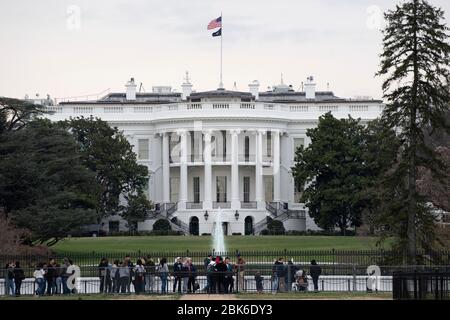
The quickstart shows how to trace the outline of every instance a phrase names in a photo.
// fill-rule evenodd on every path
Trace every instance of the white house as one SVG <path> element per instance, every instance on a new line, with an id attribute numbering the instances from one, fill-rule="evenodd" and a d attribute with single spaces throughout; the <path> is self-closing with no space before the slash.
<path id="1" fill-rule="evenodd" d="M 77 116 L 93 116 L 98 117 L 121 129 L 134 147 L 140 163 L 148 167 L 149 173 L 148 197 L 157 207 L 149 220 L 139 224 L 139 230 L 152 230 L 153 222 L 161 218 L 171 221 L 173 228 L 187 233 L 200 234 L 212 232 L 218 208 L 222 209 L 225 233 L 256 234 L 265 229 L 269 218 L 282 221 L 286 229 L 302 231 L 316 228 L 300 200 L 300 194 L 296 189 L 291 173 L 296 147 L 309 144 L 306 130 L 317 125 L 319 117 L 330 110 L 335 117 L 344 118 L 350 116 L 367 121 L 377 118 L 383 109 L 382 101 L 370 99 L 345 99 L 337 97 L 330 91 L 316 91 L 313 77 L 309 77 L 300 92 L 282 83 L 266 91 L 260 91 L 258 80 L 249 84 L 249 93 L 222 89 L 204 92 L 195 92 L 187 76 L 180 93 L 174 92 L 171 87 L 154 87 L 151 93 L 138 93 L 134 79 L 126 82 L 126 93 L 110 93 L 96 101 L 66 101 L 47 108 L 55 113 L 47 117 L 55 121 Z M 104 220 L 105 231 L 123 229 L 126 224 L 117 217 Z"/>

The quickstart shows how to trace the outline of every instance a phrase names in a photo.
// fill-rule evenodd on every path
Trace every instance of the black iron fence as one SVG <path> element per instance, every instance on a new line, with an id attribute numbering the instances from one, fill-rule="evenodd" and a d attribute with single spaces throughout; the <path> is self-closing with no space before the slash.
<path id="1" fill-rule="evenodd" d="M 174 272 L 172 266 L 168 271 L 160 272 L 156 266 L 150 265 L 145 265 L 141 268 L 110 265 L 106 267 L 90 266 L 73 267 L 68 270 L 67 266 L 51 267 L 41 265 L 37 268 L 21 268 L 23 275 L 12 268 L 0 270 L 0 295 L 48 295 L 71 294 L 164 294 L 185 293 L 198 294 L 207 293 L 211 294 L 218 293 L 224 294 L 233 293 L 252 293 L 259 292 L 264 293 L 317 291 L 336 292 L 395 292 L 401 291 L 405 297 L 404 284 L 400 285 L 394 278 L 400 272 L 404 274 L 414 274 L 410 271 L 419 269 L 423 272 L 431 272 L 429 268 L 422 266 L 409 267 L 395 266 L 378 266 L 366 268 L 356 267 L 350 268 L 346 265 L 319 265 L 321 271 L 319 276 L 315 277 L 310 265 L 292 264 L 275 265 L 270 264 L 247 264 L 243 266 L 233 264 L 229 271 L 222 272 L 211 269 L 206 269 L 204 265 L 192 265 L 188 271 Z M 448 296 L 448 286 L 450 270 L 443 265 L 438 271 L 448 276 L 438 286 Z M 431 286 L 435 286 L 436 282 L 432 282 Z"/>
<path id="2" fill-rule="evenodd" d="M 272 251 L 242 251 L 237 250 L 220 253 L 223 258 L 229 257 L 234 263 L 239 255 L 249 264 L 255 265 L 260 264 L 272 264 L 277 258 L 283 258 L 285 262 L 292 261 L 297 264 L 309 264 L 312 259 L 323 265 L 346 265 L 351 269 L 355 267 L 360 268 L 365 268 L 370 265 L 396 266 L 405 264 L 408 260 L 406 255 L 395 251 L 385 250 L 308 250 L 296 251 L 292 250 Z M 166 258 L 169 262 L 173 261 L 178 257 L 190 257 L 195 265 L 202 265 L 206 256 L 211 254 L 216 255 L 217 253 L 209 251 L 198 251 L 194 252 L 188 251 L 168 252 L 148 252 L 144 251 L 126 252 L 87 252 L 83 253 L 65 252 L 59 252 L 42 256 L 32 255 L 0 255 L 0 267 L 4 267 L 8 263 L 12 261 L 19 261 L 23 267 L 30 268 L 34 268 L 38 263 L 47 262 L 51 257 L 61 262 L 64 258 L 68 258 L 76 264 L 80 266 L 94 266 L 98 265 L 101 259 L 105 258 L 112 262 L 117 259 L 121 261 L 128 255 L 134 261 L 140 258 L 147 260 L 151 259 L 157 263 L 159 259 Z M 444 265 L 450 265 L 450 250 L 442 250 L 444 251 L 422 252 L 418 252 L 416 259 L 418 265 L 425 267 Z M 344 269 L 339 269 L 333 273 L 337 272 Z M 349 272 L 345 270 L 345 275 Z"/>
<path id="3" fill-rule="evenodd" d="M 450 300 L 450 271 L 440 273 L 438 269 L 433 272 L 394 272 L 392 281 L 393 285 L 393 299 L 408 300 L 412 299 L 417 300 Z"/>

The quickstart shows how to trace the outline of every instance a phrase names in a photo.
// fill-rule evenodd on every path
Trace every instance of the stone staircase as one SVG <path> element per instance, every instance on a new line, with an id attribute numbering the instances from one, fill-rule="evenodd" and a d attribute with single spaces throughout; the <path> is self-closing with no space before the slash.
<path id="1" fill-rule="evenodd" d="M 294 210 L 288 209 L 284 203 L 278 202 L 266 202 L 266 209 L 271 215 L 267 217 L 258 222 L 254 225 L 253 230 L 254 234 L 260 234 L 263 230 L 267 228 L 268 223 L 272 220 L 276 220 L 282 222 L 292 218 L 301 219 L 306 219 L 306 210 Z"/>
<path id="2" fill-rule="evenodd" d="M 159 208 L 159 210 L 155 209 L 149 215 L 149 219 L 163 219 L 169 222 L 171 226 L 173 231 L 179 231 L 186 235 L 190 235 L 189 229 L 189 225 L 181 221 L 176 217 L 174 215 L 178 208 L 178 203 L 163 203 Z"/>

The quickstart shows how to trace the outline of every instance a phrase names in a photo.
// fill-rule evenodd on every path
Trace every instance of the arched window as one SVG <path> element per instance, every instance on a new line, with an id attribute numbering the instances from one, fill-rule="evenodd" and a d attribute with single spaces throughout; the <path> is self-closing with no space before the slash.
<path id="1" fill-rule="evenodd" d="M 195 216 L 194 216 L 190 218 L 189 227 L 189 232 L 191 235 L 195 235 L 198 236 L 199 234 L 199 219 Z"/>
<path id="2" fill-rule="evenodd" d="M 253 235 L 254 231 L 253 230 L 253 218 L 251 216 L 247 216 L 244 221 L 245 225 L 245 235 Z"/>

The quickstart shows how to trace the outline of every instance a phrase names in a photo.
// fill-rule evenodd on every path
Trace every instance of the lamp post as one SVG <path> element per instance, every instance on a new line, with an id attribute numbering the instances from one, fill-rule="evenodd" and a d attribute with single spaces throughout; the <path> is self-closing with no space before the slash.
<path id="1" fill-rule="evenodd" d="M 208 211 L 206 210 L 204 215 L 205 221 L 207 221 L 209 216 Z"/>
<path id="2" fill-rule="evenodd" d="M 235 215 L 235 219 L 238 220 L 239 219 L 239 215 L 238 210 L 236 210 Z"/>

